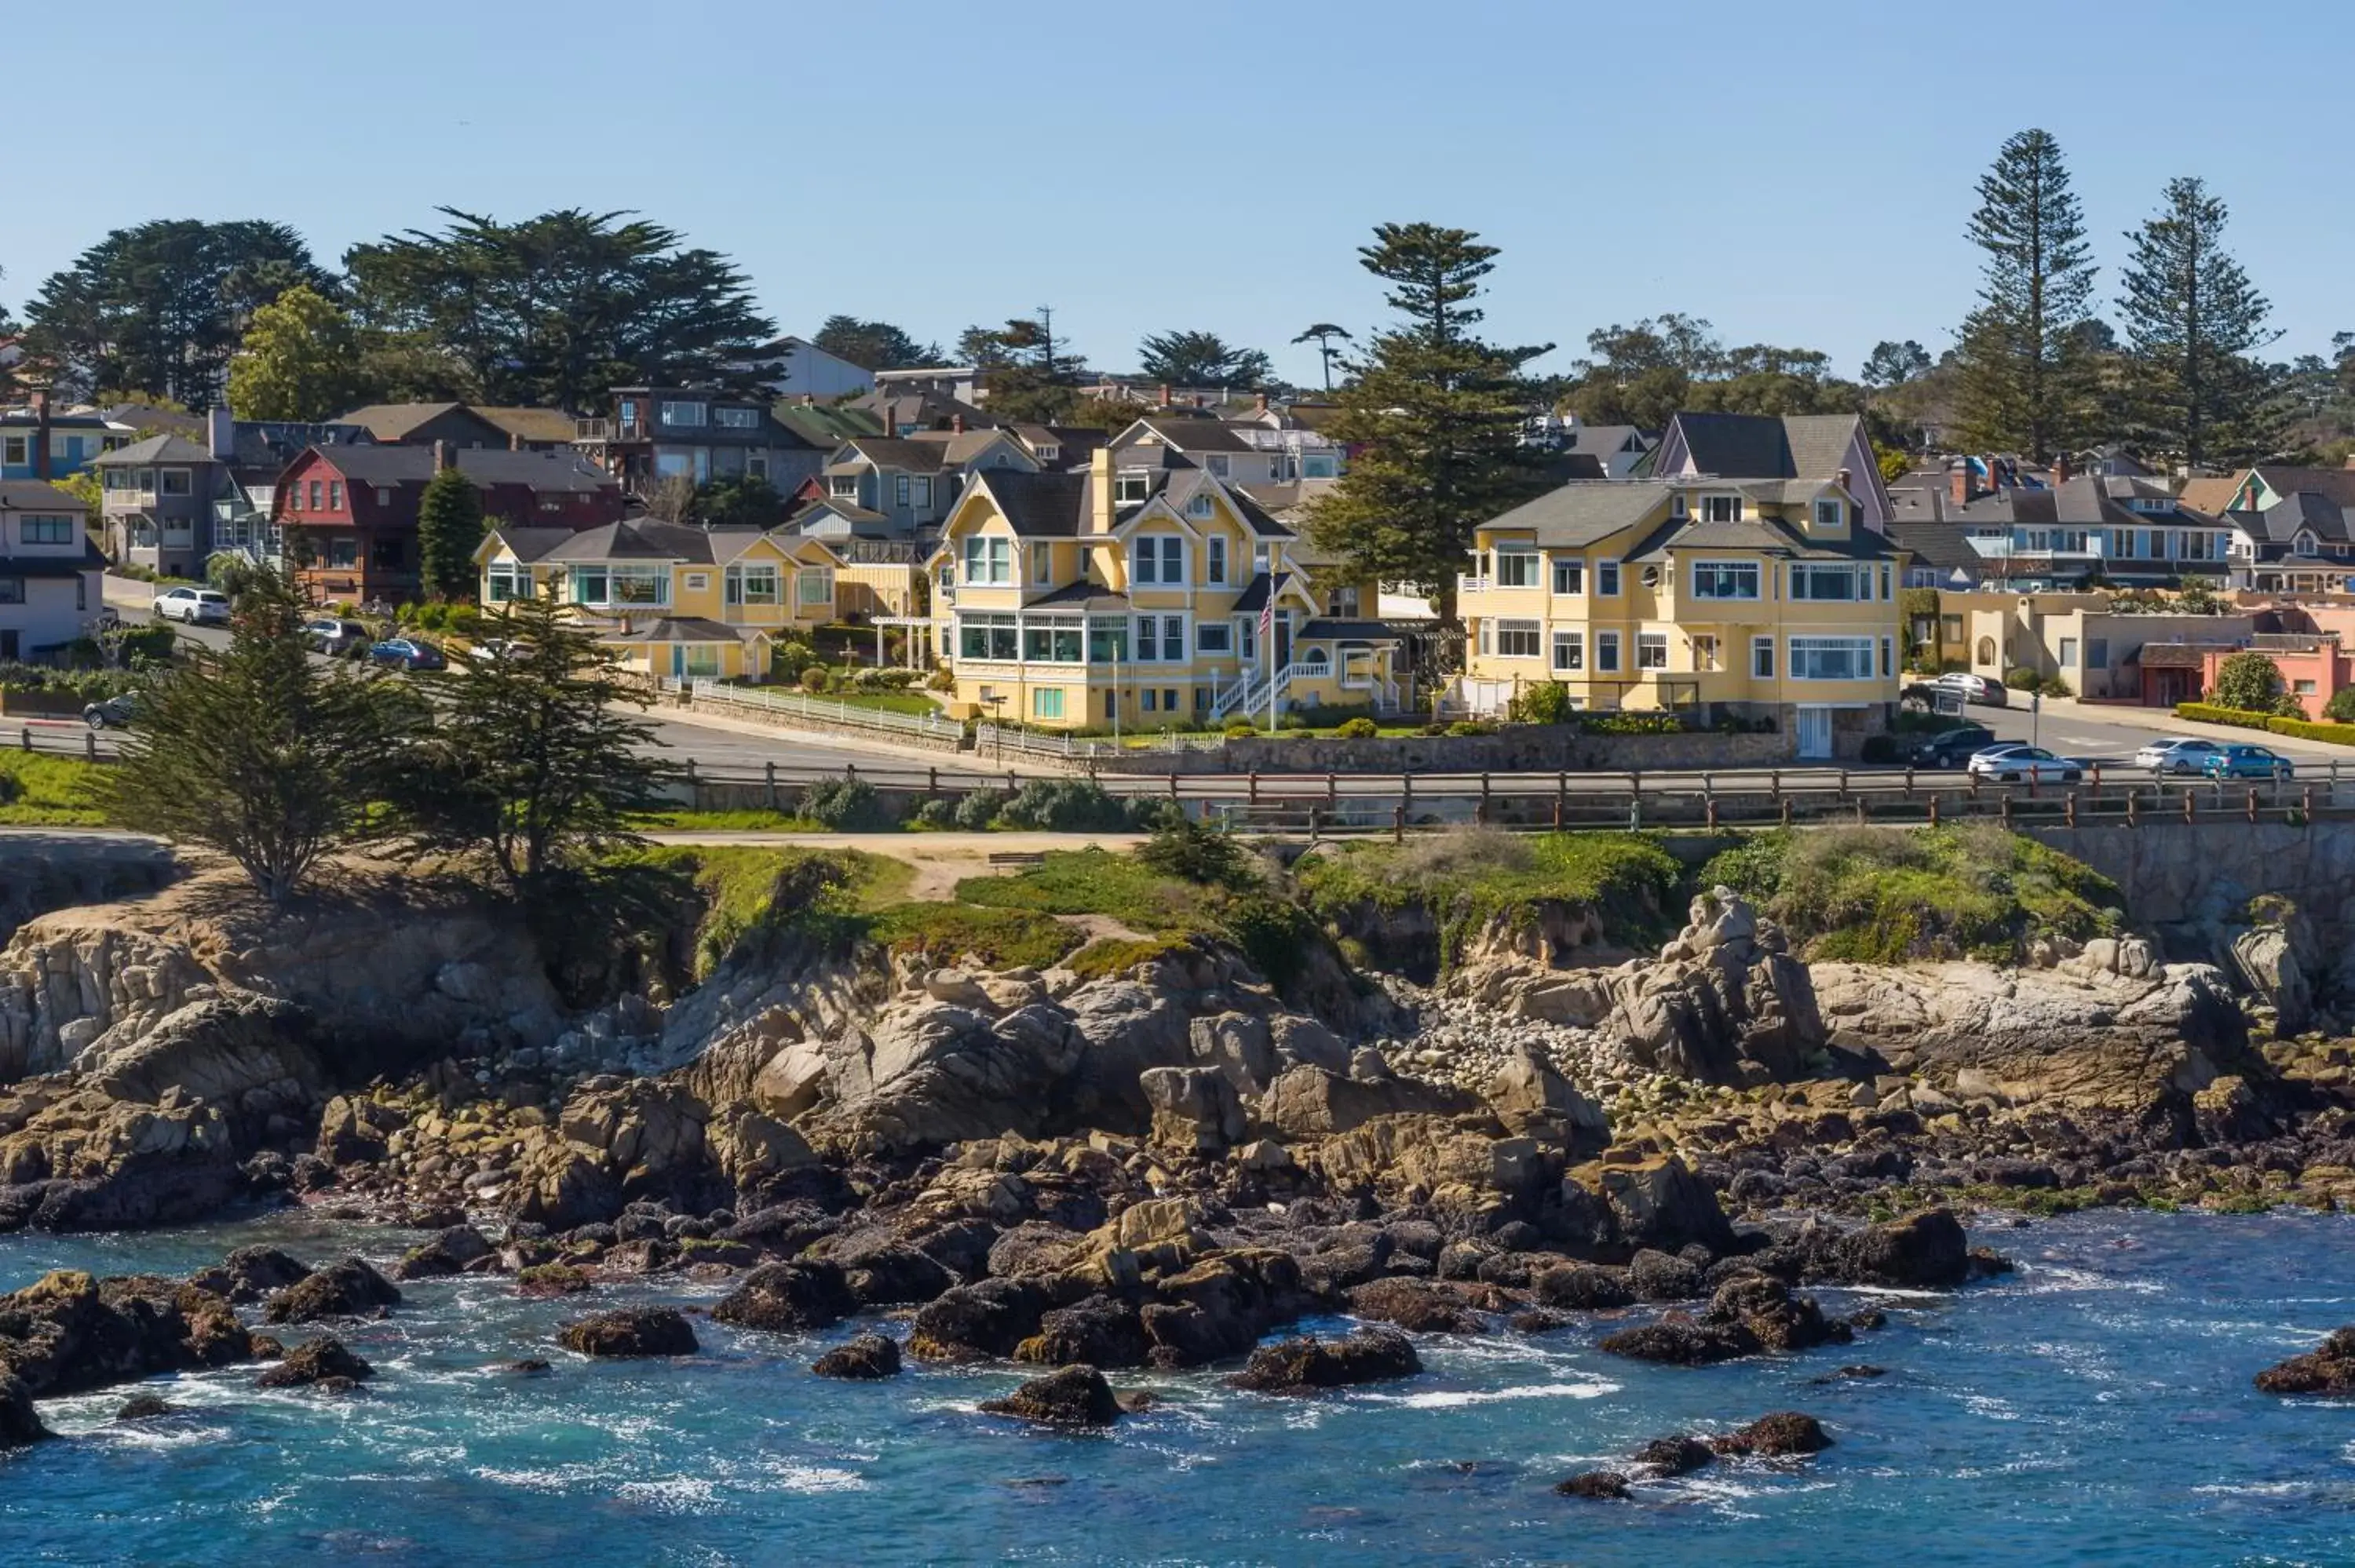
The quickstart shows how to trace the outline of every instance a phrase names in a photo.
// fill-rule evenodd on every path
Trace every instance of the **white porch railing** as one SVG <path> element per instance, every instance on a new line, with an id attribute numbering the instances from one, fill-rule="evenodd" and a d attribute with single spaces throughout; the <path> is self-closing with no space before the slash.
<path id="1" fill-rule="evenodd" d="M 956 741 L 962 738 L 963 726 L 942 715 L 902 714 L 808 694 L 729 684 L 715 679 L 697 677 L 686 688 L 697 702 L 736 710 L 772 722 L 813 721 L 917 736 L 934 741 Z"/>

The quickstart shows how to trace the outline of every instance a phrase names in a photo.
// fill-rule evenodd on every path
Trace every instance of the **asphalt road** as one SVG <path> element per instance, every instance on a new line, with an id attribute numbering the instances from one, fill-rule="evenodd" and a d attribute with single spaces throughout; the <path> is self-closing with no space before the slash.
<path id="1" fill-rule="evenodd" d="M 2348 747 L 2283 736 L 2224 730 L 2213 726 L 2184 726 L 2164 710 L 2131 710 L 2131 718 L 2072 703 L 2049 705 L 2041 714 L 2032 714 L 2022 705 L 2001 709 L 1971 705 L 1965 715 L 1987 726 L 1999 740 L 2033 743 L 2062 756 L 2108 762 L 2127 760 L 2140 746 L 2163 736 L 2205 735 L 2211 739 L 2227 736 L 2265 746 L 2293 758 L 2355 763 Z"/>

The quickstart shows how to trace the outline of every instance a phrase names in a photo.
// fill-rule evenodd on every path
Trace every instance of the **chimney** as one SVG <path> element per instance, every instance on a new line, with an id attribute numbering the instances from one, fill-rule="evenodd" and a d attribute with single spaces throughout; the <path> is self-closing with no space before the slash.
<path id="1" fill-rule="evenodd" d="M 521 452 L 524 449 L 524 443 L 523 439 L 519 431 L 511 431 L 508 440 L 508 450 L 512 452 Z"/>
<path id="2" fill-rule="evenodd" d="M 964 433 L 967 428 L 964 416 L 960 412 L 953 415 L 950 428 L 953 433 L 959 434 Z"/>
<path id="3" fill-rule="evenodd" d="M 1173 407 L 1173 394 L 1172 387 L 1165 382 L 1158 387 L 1157 407 L 1165 410 Z"/>
<path id="4" fill-rule="evenodd" d="M 218 406 L 208 410 L 208 450 L 218 462 L 231 463 L 235 456 L 235 422 L 230 411 L 226 406 Z"/>
<path id="5" fill-rule="evenodd" d="M 2067 454 L 2062 452 L 2056 454 L 2051 464 L 2051 482 L 2056 487 L 2068 482 L 2073 475 L 2071 461 Z"/>
<path id="6" fill-rule="evenodd" d="M 815 403 L 815 394 L 807 392 L 800 394 L 800 404 L 804 407 L 814 407 Z"/>
<path id="7" fill-rule="evenodd" d="M 455 466 L 451 445 L 447 440 L 437 440 L 432 443 L 433 468 L 436 472 L 450 469 Z"/>
<path id="8" fill-rule="evenodd" d="M 1113 454 L 1108 447 L 1098 447 L 1090 455 L 1091 531 L 1098 535 L 1109 535 L 1113 530 L 1114 508 L 1114 470 Z"/>
<path id="9" fill-rule="evenodd" d="M 1269 411 L 1270 404 L 1269 395 L 1264 391 L 1261 391 L 1256 394 L 1254 402 L 1255 411 L 1260 414 L 1265 414 Z"/>
<path id="10" fill-rule="evenodd" d="M 1853 471 L 1847 468 L 1840 468 L 1837 473 L 1837 479 L 1839 485 L 1845 490 L 1852 488 Z"/>
<path id="11" fill-rule="evenodd" d="M 1957 456 L 1950 462 L 1950 493 L 1953 503 L 1957 506 L 1966 505 L 1974 498 L 1975 489 L 1969 458 Z"/>
<path id="12" fill-rule="evenodd" d="M 32 455 L 33 476 L 36 480 L 46 481 L 50 477 L 50 447 L 52 424 L 49 389 L 37 387 L 29 391 L 28 398 L 36 417 L 34 445 Z"/>

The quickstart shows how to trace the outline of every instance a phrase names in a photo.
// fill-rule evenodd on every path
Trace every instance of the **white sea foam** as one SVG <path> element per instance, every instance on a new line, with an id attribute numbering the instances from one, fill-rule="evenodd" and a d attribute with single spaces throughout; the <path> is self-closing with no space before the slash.
<path id="1" fill-rule="evenodd" d="M 1598 1381 L 1571 1383 L 1559 1383 L 1481 1391 L 1466 1390 L 1423 1392 L 1404 1394 L 1362 1393 L 1357 1397 L 1365 1401 L 1426 1409 L 1455 1408 L 1508 1401 L 1547 1398 L 1593 1399 L 1621 1391 L 1622 1384 Z"/>

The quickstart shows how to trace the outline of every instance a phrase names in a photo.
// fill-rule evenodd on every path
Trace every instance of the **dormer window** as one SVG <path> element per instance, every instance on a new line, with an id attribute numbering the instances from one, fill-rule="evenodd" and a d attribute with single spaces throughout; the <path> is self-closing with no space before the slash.
<path id="1" fill-rule="evenodd" d="M 1114 481 L 1114 501 L 1120 505 L 1141 504 L 1150 498 L 1152 483 L 1150 472 L 1143 471 L 1125 471 L 1117 474 Z"/>
<path id="2" fill-rule="evenodd" d="M 1843 526 L 1844 519 L 1842 503 L 1837 499 L 1820 499 L 1815 503 L 1815 524 L 1819 530 L 1837 531 Z"/>
<path id="3" fill-rule="evenodd" d="M 1700 497 L 1702 521 L 1711 523 L 1740 523 L 1743 516 L 1743 498 L 1737 494 L 1711 494 Z"/>
<path id="4" fill-rule="evenodd" d="M 856 502 L 859 489 L 858 476 L 854 474 L 837 474 L 829 477 L 829 494 L 832 499 Z"/>
<path id="5" fill-rule="evenodd" d="M 1683 493 L 1679 493 L 1673 495 L 1671 501 L 1671 517 L 1678 520 L 1685 520 L 1689 515 L 1689 504 L 1687 497 Z"/>
<path id="6" fill-rule="evenodd" d="M 2296 537 L 2294 547 L 2295 554 L 2300 556 L 2312 557 L 2318 554 L 2318 539 L 2311 532 L 2301 531 Z"/>
<path id="7" fill-rule="evenodd" d="M 1208 519 L 1213 515 L 1212 503 L 1208 493 L 1198 493 L 1188 500 L 1187 516 L 1196 519 Z"/>
<path id="8" fill-rule="evenodd" d="M 1060 447 L 1051 443 L 1042 443 L 1036 450 L 1036 454 L 1039 461 L 1052 463 L 1060 459 Z"/>

